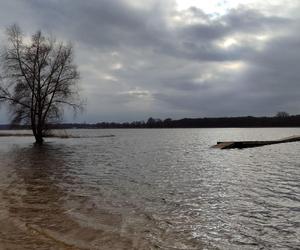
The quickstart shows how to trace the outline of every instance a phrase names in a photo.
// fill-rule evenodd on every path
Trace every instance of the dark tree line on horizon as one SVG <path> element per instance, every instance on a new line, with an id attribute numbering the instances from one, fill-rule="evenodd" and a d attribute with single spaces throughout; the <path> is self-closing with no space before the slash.
<path id="1" fill-rule="evenodd" d="M 48 126 L 54 129 L 71 129 L 75 128 L 84 129 L 97 129 L 120 128 L 189 128 L 213 128 L 248 127 L 300 127 L 300 115 L 289 115 L 285 112 L 278 112 L 275 116 L 271 117 L 255 117 L 251 116 L 237 117 L 206 118 L 186 118 L 177 120 L 173 120 L 169 118 L 163 120 L 150 117 L 147 121 L 138 121 L 121 123 L 113 122 L 102 122 L 90 124 L 88 123 L 73 123 L 53 124 Z M 25 126 L 17 126 L 12 127 L 8 125 L 0 125 L 0 129 L 19 129 L 30 128 Z"/>
<path id="2" fill-rule="evenodd" d="M 249 127 L 300 127 L 300 115 L 290 116 L 277 116 L 272 117 L 255 117 L 251 116 L 241 117 L 232 117 L 210 118 L 186 118 L 177 120 L 173 120 L 169 118 L 163 120 L 150 117 L 147 121 L 135 121 L 130 123 L 126 123 L 104 122 L 93 124 L 69 124 L 69 128 L 73 127 L 82 128 L 210 128 Z"/>

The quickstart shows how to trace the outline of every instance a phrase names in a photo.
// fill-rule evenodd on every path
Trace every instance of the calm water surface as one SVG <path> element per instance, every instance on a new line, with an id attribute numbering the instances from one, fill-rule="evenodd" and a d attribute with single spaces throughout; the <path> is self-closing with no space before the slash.
<path id="1" fill-rule="evenodd" d="M 32 137 L 0 137 L 0 249 L 234 249 L 300 249 L 300 143 L 281 144 L 241 150 L 222 150 L 209 148 L 219 140 L 248 139 L 274 139 L 294 135 L 300 135 L 300 129 L 181 129 L 159 130 L 73 130 L 68 132 L 81 138 L 60 139 L 56 138 L 49 139 L 43 147 L 33 147 Z M 103 137 L 103 135 L 116 135 L 113 137 Z"/>

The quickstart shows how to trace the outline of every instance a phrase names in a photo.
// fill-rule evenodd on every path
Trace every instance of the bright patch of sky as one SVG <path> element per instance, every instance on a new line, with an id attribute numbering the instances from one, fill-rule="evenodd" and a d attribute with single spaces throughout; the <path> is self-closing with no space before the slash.
<path id="1" fill-rule="evenodd" d="M 210 1 L 204 0 L 176 0 L 177 4 L 177 9 L 180 10 L 184 10 L 189 8 L 190 7 L 196 7 L 203 10 L 204 12 L 212 14 L 225 14 L 229 9 L 234 8 L 242 4 L 247 5 L 252 4 L 258 1 L 252 0 L 208 0 Z"/>
<path id="2" fill-rule="evenodd" d="M 293 13 L 293 10 L 297 9 L 298 4 L 297 1 L 291 0 L 262 0 L 264 1 L 258 0 L 176 0 L 177 10 L 180 11 L 185 10 L 191 7 L 195 7 L 200 9 L 206 13 L 213 15 L 211 16 L 217 15 L 217 16 L 221 15 L 225 15 L 231 9 L 239 7 L 244 7 L 256 9 L 260 9 L 261 12 L 275 15 L 284 16 L 297 15 L 297 13 Z"/>

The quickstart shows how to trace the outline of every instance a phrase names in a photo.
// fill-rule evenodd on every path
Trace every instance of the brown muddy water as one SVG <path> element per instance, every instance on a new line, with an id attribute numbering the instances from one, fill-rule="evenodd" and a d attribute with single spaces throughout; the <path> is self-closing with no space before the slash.
<path id="1" fill-rule="evenodd" d="M 0 137 L 0 249 L 199 249 L 300 249 L 300 142 L 240 150 L 223 150 L 209 148 L 219 140 L 269 140 L 300 134 L 300 129 L 283 129 L 219 129 L 119 130 L 71 130 L 67 132 L 81 138 L 48 138 L 46 144 L 41 147 L 34 146 L 32 137 Z M 101 137 L 112 134 L 116 136 Z"/>

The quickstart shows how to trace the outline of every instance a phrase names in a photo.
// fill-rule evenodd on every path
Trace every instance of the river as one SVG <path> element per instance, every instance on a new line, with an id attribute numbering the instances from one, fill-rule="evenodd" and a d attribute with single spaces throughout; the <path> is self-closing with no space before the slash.
<path id="1" fill-rule="evenodd" d="M 219 140 L 270 140 L 300 134 L 300 128 L 256 128 L 246 129 L 233 128 L 231 129 L 160 129 L 70 130 L 66 132 L 75 137 L 66 139 L 47 138 L 44 147 L 33 146 L 33 137 L 0 137 L 0 249 L 180 249 L 300 249 L 300 142 L 245 149 L 222 150 L 209 148 Z"/>

